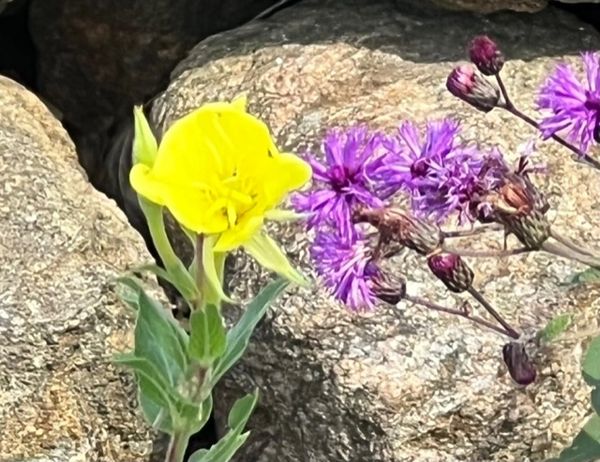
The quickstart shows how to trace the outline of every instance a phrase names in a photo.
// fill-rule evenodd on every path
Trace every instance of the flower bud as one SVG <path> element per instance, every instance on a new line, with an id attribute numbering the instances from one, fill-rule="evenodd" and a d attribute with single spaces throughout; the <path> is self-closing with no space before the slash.
<path id="1" fill-rule="evenodd" d="M 429 267 L 433 274 L 439 278 L 446 286 L 450 291 L 458 293 L 468 290 L 471 286 L 474 276 L 472 271 L 459 255 L 455 254 L 440 254 L 429 257 L 427 261 Z"/>
<path id="2" fill-rule="evenodd" d="M 528 356 L 524 345 L 516 342 L 510 342 L 512 343 L 505 344 L 502 351 L 503 353 L 503 359 L 513 380 L 520 385 L 528 385 L 534 382 L 536 378 L 536 370 L 534 365 Z"/>
<path id="3" fill-rule="evenodd" d="M 415 251 L 422 255 L 427 255 L 439 249 L 443 241 L 443 236 L 439 227 L 418 218 L 397 208 L 370 209 L 363 207 L 357 209 L 354 213 L 353 218 L 358 222 L 367 222 L 379 229 L 380 232 L 391 240 Z"/>
<path id="4" fill-rule="evenodd" d="M 498 48 L 496 43 L 487 36 L 477 36 L 472 41 L 470 45 L 469 52 L 470 59 L 483 74 L 489 76 L 498 74 L 502 69 L 505 60 L 503 55 Z"/>
<path id="5" fill-rule="evenodd" d="M 500 98 L 500 92 L 498 88 L 493 85 L 479 74 L 476 71 L 471 65 L 466 64 L 457 67 L 451 72 L 447 79 L 446 85 L 448 90 L 455 96 L 461 99 L 481 111 L 488 112 L 498 105 Z"/>
<path id="6" fill-rule="evenodd" d="M 404 297 L 406 293 L 406 283 L 402 278 L 388 274 L 379 273 L 381 274 L 374 281 L 374 285 L 372 289 L 375 296 L 382 301 L 391 305 L 397 305 Z"/>

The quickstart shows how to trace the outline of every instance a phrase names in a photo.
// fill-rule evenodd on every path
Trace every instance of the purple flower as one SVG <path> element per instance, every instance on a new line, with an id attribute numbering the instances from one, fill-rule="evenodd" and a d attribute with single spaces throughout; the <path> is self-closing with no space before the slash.
<path id="1" fill-rule="evenodd" d="M 397 135 L 385 144 L 392 154 L 376 172 L 376 176 L 387 177 L 389 182 L 401 184 L 411 195 L 411 203 L 414 212 L 421 216 L 427 216 L 441 221 L 458 211 L 460 223 L 473 219 L 471 212 L 471 204 L 473 196 L 478 189 L 480 172 L 483 165 L 483 158 L 475 148 L 463 146 L 458 140 L 459 126 L 456 122 L 446 119 L 427 123 L 425 134 L 421 136 L 417 127 L 412 122 L 405 122 L 399 127 Z"/>
<path id="2" fill-rule="evenodd" d="M 364 127 L 353 127 L 346 130 L 331 130 L 326 136 L 321 146 L 325 156 L 325 162 L 321 163 L 312 156 L 308 160 L 313 170 L 314 191 L 296 194 L 291 200 L 298 211 L 311 214 L 307 224 L 311 228 L 319 224 L 328 223 L 339 229 L 342 236 L 348 238 L 353 234 L 353 227 L 351 216 L 354 206 L 361 204 L 372 207 L 381 207 L 385 199 L 395 192 L 380 178 L 374 178 L 373 173 L 381 165 L 385 152 L 381 144 L 382 135 L 370 132 Z"/>
<path id="3" fill-rule="evenodd" d="M 548 114 L 539 125 L 543 136 L 546 140 L 557 132 L 566 131 L 568 140 L 574 143 L 578 143 L 581 150 L 585 153 L 594 139 L 594 134 L 598 127 L 600 119 L 600 93 L 599 54 L 588 52 L 582 54 L 587 81 L 583 85 L 569 64 L 559 64 L 540 89 L 537 104 L 539 109 Z"/>
<path id="4" fill-rule="evenodd" d="M 320 228 L 317 233 L 311 249 L 311 254 L 316 269 L 324 284 L 336 298 L 340 300 L 354 311 L 366 311 L 374 308 L 376 298 L 373 290 L 380 272 L 376 264 L 371 261 L 371 250 L 363 234 L 357 228 L 352 234 L 352 238 L 346 239 L 340 236 L 335 230 Z"/>

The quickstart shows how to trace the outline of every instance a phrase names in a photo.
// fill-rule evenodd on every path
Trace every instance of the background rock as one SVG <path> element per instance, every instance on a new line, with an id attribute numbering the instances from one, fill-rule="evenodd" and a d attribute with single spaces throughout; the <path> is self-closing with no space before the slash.
<path id="1" fill-rule="evenodd" d="M 73 462 L 77 461 L 136 462 L 146 460 L 151 450 L 150 433 L 135 409 L 135 387 L 129 374 L 115 368 L 110 361 L 114 353 L 128 346 L 132 329 L 131 317 L 113 294 L 113 280 L 129 265 L 142 263 L 149 258 L 139 238 L 127 225 L 122 214 L 112 202 L 93 190 L 77 163 L 73 145 L 63 129 L 39 100 L 16 83 L 0 76 L 0 429 L 0 462 Z"/>
<path id="2" fill-rule="evenodd" d="M 162 89 L 168 82 L 168 76 L 174 65 L 183 58 L 188 50 L 201 39 L 216 32 L 242 24 L 277 1 L 261 0 L 243 3 L 238 0 L 203 1 L 187 0 L 137 0 L 124 3 L 118 0 L 98 2 L 91 0 L 32 0 L 30 8 L 30 30 L 38 51 L 38 81 L 40 94 L 61 109 L 68 124 L 85 132 L 109 128 L 114 118 L 130 111 L 133 104 L 138 104 Z"/>
<path id="3" fill-rule="evenodd" d="M 221 422 L 233 399 L 257 386 L 261 393 L 260 407 L 251 420 L 252 434 L 236 461 L 432 461 L 541 461 L 570 442 L 589 412 L 589 392 L 580 375 L 580 359 L 585 346 L 584 334 L 538 353 L 539 380 L 527 390 L 514 387 L 500 362 L 503 339 L 463 321 L 429 312 L 411 305 L 395 309 L 382 308 L 369 317 L 349 314 L 316 286 L 311 290 L 293 290 L 281 299 L 257 333 L 247 355 L 222 384 L 216 398 L 217 419 Z M 576 52 L 600 46 L 598 34 L 568 14 L 551 8 L 530 16 L 505 13 L 488 16 L 443 12 L 424 1 L 307 0 L 259 25 L 253 24 L 202 41 L 174 71 L 172 84 L 153 106 L 152 118 L 161 132 L 174 120 L 207 101 L 231 98 L 247 90 L 251 111 L 267 120 L 283 148 L 299 151 L 316 146 L 326 127 L 367 121 L 372 127 L 392 130 L 400 120 L 453 116 L 465 123 L 464 136 L 489 144 L 499 144 L 512 159 L 518 145 L 535 135 L 530 128 L 497 109 L 484 117 L 448 94 L 444 84 L 448 71 L 465 55 L 466 44 L 474 34 L 489 33 L 499 41 L 509 59 L 504 74 L 516 103 L 532 111 L 534 92 L 558 57 L 577 63 Z M 599 286 L 580 288 L 560 285 L 567 277 L 582 266 L 538 253 L 501 260 L 469 260 L 477 271 L 476 286 L 518 327 L 531 333 L 559 312 L 575 312 L 578 333 L 598 327 Z M 540 179 L 540 186 L 549 194 L 557 229 L 598 246 L 600 184 L 596 172 L 571 161 L 567 152 L 553 143 L 541 145 L 541 157 L 549 164 L 549 175 Z M 410 280 L 409 291 L 451 305 L 464 299 L 450 294 L 425 271 L 424 261 L 404 254 L 391 263 Z M 249 260 L 240 256 L 233 266 L 231 284 L 240 298 L 250 297 L 266 279 Z M 297 225 L 276 230 L 294 260 L 310 272 L 306 249 L 310 238 Z M 477 244 L 500 247 L 501 236 L 491 236 Z"/>

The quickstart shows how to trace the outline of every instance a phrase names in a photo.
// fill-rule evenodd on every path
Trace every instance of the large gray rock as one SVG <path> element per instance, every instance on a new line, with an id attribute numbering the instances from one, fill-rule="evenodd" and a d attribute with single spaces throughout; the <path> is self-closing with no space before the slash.
<path id="1" fill-rule="evenodd" d="M 589 412 L 589 392 L 580 376 L 580 360 L 586 336 L 569 339 L 538 354 L 539 379 L 526 390 L 514 387 L 501 363 L 502 338 L 463 321 L 408 305 L 401 309 L 382 309 L 369 316 L 351 315 L 316 286 L 309 290 L 293 290 L 281 299 L 256 334 L 247 355 L 220 386 L 215 404 L 219 423 L 235 398 L 258 385 L 261 395 L 259 408 L 251 420 L 252 436 L 235 460 L 267 462 L 396 461 L 541 461 L 571 441 Z M 600 46 L 598 34 L 566 13 L 550 8 L 534 15 L 500 14 L 487 18 L 466 13 L 442 12 L 425 1 L 307 0 L 261 24 L 254 24 L 203 40 L 175 70 L 170 86 L 154 105 L 151 117 L 161 132 L 178 117 L 208 101 L 227 99 L 247 90 L 251 111 L 268 122 L 283 148 L 298 151 L 317 144 L 326 127 L 361 121 L 390 130 L 401 120 L 454 115 L 465 123 L 465 135 L 502 146 L 510 155 L 533 131 L 500 110 L 483 116 L 452 97 L 445 90 L 445 78 L 455 62 L 463 59 L 466 44 L 472 35 L 485 32 L 498 39 L 510 59 L 505 68 L 506 81 L 518 104 L 530 111 L 535 90 L 557 58 L 575 61 L 578 50 Z M 500 260 L 470 260 L 477 271 L 476 286 L 516 325 L 530 333 L 560 312 L 575 312 L 577 329 L 597 327 L 600 287 L 570 288 L 559 284 L 582 266 L 539 253 Z M 557 229 L 597 245 L 600 184 L 597 173 L 571 161 L 567 152 L 555 144 L 545 143 L 540 152 L 549 165 L 549 175 L 540 182 L 550 196 Z M 409 291 L 451 305 L 464 299 L 450 294 L 426 272 L 423 261 L 409 254 L 392 262 L 410 280 Z M 232 284 L 240 298 L 255 293 L 267 278 L 249 260 L 240 256 L 232 269 Z M 306 249 L 309 238 L 298 225 L 276 230 L 295 262 L 310 272 Z M 482 244 L 500 246 L 500 238 L 489 236 Z"/>
<path id="2" fill-rule="evenodd" d="M 130 375 L 111 364 L 112 355 L 129 347 L 133 327 L 130 314 L 114 295 L 114 279 L 129 266 L 149 260 L 145 248 L 114 204 L 92 188 L 77 163 L 73 145 L 64 130 L 40 101 L 18 84 L 0 76 L 0 462 L 82 462 L 86 461 L 135 462 L 147 460 L 151 450 L 151 434 L 136 409 L 134 385 Z"/>

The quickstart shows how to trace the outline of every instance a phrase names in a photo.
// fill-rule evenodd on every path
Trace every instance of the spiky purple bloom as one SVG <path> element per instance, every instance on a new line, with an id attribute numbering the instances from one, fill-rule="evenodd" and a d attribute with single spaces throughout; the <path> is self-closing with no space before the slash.
<path id="1" fill-rule="evenodd" d="M 342 130 L 331 130 L 326 136 L 322 144 L 322 150 L 325 156 L 323 164 L 311 155 L 308 160 L 313 170 L 313 181 L 315 188 L 311 192 L 296 194 L 292 199 L 295 208 L 300 212 L 309 213 L 308 225 L 310 229 L 319 224 L 328 223 L 339 230 L 343 237 L 350 238 L 353 231 L 351 216 L 353 208 L 359 204 L 374 207 L 381 207 L 385 199 L 395 192 L 383 178 L 376 179 L 372 175 L 381 164 L 384 153 L 381 143 L 382 135 L 378 133 L 371 133 L 364 127 L 360 126 Z"/>
<path id="2" fill-rule="evenodd" d="M 480 182 L 479 174 L 483 165 L 483 158 L 475 148 L 465 146 L 457 139 L 460 129 L 458 123 L 447 119 L 428 122 L 423 137 L 419 132 L 417 126 L 411 122 L 404 122 L 399 128 L 396 136 L 388 140 L 386 145 L 392 156 L 386 158 L 386 163 L 377 170 L 376 176 L 387 177 L 389 182 L 401 184 L 411 195 L 411 204 L 414 212 L 421 216 L 426 216 L 442 221 L 455 212 L 459 213 L 459 221 L 463 223 L 473 219 L 470 205 Z"/>
<path id="3" fill-rule="evenodd" d="M 367 241 L 358 229 L 352 233 L 352 238 L 348 239 L 341 237 L 335 230 L 319 228 L 311 249 L 311 254 L 315 267 L 325 286 L 338 299 L 354 311 L 367 311 L 374 308 L 376 297 L 374 291 L 380 272 L 377 266 L 372 262 L 370 249 Z"/>
<path id="4" fill-rule="evenodd" d="M 582 83 L 569 64 L 559 64 L 540 89 L 537 104 L 539 109 L 548 114 L 540 124 L 540 128 L 544 139 L 551 137 L 554 133 L 565 131 L 570 142 L 577 144 L 585 154 L 594 140 L 594 135 L 598 128 L 600 120 L 600 66 L 598 53 L 589 52 L 581 54 L 586 76 L 586 82 Z"/>

